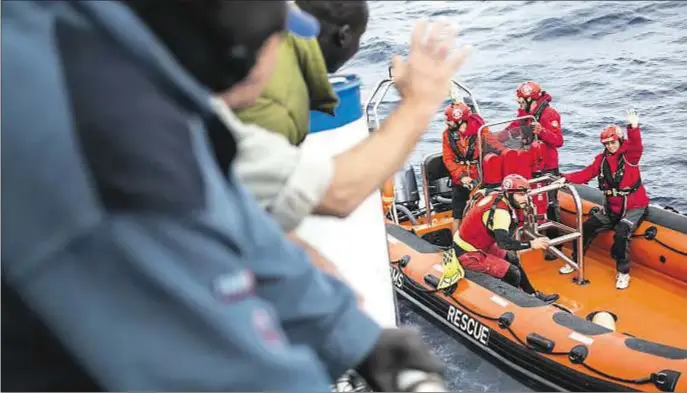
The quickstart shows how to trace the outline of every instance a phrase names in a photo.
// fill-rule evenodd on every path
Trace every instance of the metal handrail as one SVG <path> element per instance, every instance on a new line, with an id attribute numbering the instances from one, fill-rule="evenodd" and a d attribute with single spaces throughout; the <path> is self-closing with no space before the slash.
<path id="1" fill-rule="evenodd" d="M 366 102 L 364 106 L 364 111 L 366 118 L 366 122 L 369 126 L 370 117 L 369 119 L 369 107 L 378 92 L 382 86 L 382 85 L 386 83 L 391 82 L 391 79 L 387 78 L 378 82 L 375 88 L 370 96 Z"/>
<path id="2" fill-rule="evenodd" d="M 383 79 L 377 83 L 372 93 L 368 98 L 364 106 L 364 111 L 366 118 L 366 122 L 369 127 L 370 119 L 370 114 L 369 112 L 371 104 L 372 106 L 373 118 L 375 123 L 375 127 L 379 129 L 380 123 L 380 118 L 378 113 L 378 109 L 384 98 L 392 86 L 396 86 L 392 76 L 391 75 L 387 78 Z M 481 115 L 478 102 L 470 89 L 456 80 L 451 80 L 451 84 L 465 92 L 470 98 L 477 114 Z M 380 90 L 383 92 L 377 97 Z"/>
<path id="3" fill-rule="evenodd" d="M 382 91 L 380 98 L 374 105 L 373 108 L 373 112 L 375 124 L 375 129 L 378 129 L 380 127 L 380 123 L 379 118 L 378 109 L 384 98 L 389 90 L 394 84 L 393 80 L 386 84 Z"/>
<path id="4" fill-rule="evenodd" d="M 455 87 L 456 86 L 466 92 L 471 99 L 474 106 L 475 112 L 477 114 L 481 116 L 481 111 L 480 111 L 478 103 L 475 97 L 469 88 L 466 86 L 457 81 L 453 80 L 451 81 Z"/>
<path id="5" fill-rule="evenodd" d="M 523 228 L 522 232 L 532 239 L 543 236 L 538 231 L 553 227 L 568 233 L 550 240 L 550 244 L 547 250 L 552 253 L 575 269 L 578 273 L 574 280 L 577 284 L 582 285 L 586 284 L 585 275 L 583 249 L 583 218 L 582 201 L 576 189 L 570 184 L 553 183 L 546 186 L 534 189 L 528 192 L 528 196 L 532 196 L 555 190 L 564 189 L 569 189 L 575 205 L 576 223 L 576 229 L 567 226 L 563 224 L 547 220 L 545 223 L 539 224 L 534 219 L 531 223 L 531 228 Z M 577 261 L 573 261 L 553 246 L 564 243 L 570 241 L 577 241 Z M 530 180 L 530 184 L 543 180 L 547 177 L 553 179 L 551 176 L 546 175 L 539 178 Z"/>
<path id="6" fill-rule="evenodd" d="M 529 184 L 534 184 L 546 181 L 552 181 L 556 179 L 550 174 L 546 173 L 541 176 L 536 178 L 530 179 L 528 181 Z"/>
<path id="7" fill-rule="evenodd" d="M 478 129 L 477 134 L 477 141 L 479 149 L 478 148 L 479 153 L 478 172 L 481 182 L 483 179 L 483 165 L 484 151 L 482 141 L 482 130 L 485 128 L 498 125 L 505 124 L 509 124 L 514 121 L 527 119 L 529 118 L 534 119 L 534 115 L 527 115 L 507 120 L 503 120 L 495 122 L 487 123 L 483 125 Z"/>

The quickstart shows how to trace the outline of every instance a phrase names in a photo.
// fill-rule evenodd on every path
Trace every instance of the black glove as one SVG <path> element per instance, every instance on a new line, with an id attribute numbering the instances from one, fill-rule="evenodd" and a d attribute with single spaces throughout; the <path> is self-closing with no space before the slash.
<path id="1" fill-rule="evenodd" d="M 414 370 L 443 375 L 445 368 L 444 363 L 435 356 L 424 342 L 417 329 L 407 328 L 401 328 L 383 329 L 379 339 L 373 349 L 356 369 L 359 374 L 366 379 L 371 388 L 379 392 L 399 392 L 398 379 L 399 373 L 403 371 Z"/>

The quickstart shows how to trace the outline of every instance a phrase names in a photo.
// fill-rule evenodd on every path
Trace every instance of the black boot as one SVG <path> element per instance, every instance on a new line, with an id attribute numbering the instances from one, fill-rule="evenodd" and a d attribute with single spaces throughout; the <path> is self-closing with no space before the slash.
<path id="1" fill-rule="evenodd" d="M 550 304 L 554 302 L 559 299 L 560 296 L 557 294 L 545 294 L 539 291 L 536 291 L 532 294 L 537 298 L 548 304 Z"/>

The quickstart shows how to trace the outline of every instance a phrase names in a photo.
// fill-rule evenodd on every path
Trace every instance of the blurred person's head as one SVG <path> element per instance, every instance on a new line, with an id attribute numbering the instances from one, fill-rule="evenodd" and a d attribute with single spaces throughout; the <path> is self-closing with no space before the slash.
<path id="1" fill-rule="evenodd" d="M 321 26 L 318 41 L 329 72 L 334 73 L 356 54 L 359 49 L 361 36 L 366 32 L 369 15 L 367 0 L 340 0 L 336 1 L 318 0 L 295 0 L 296 4 L 300 9 L 317 18 Z"/>
<path id="2" fill-rule="evenodd" d="M 288 30 L 303 37 L 316 37 L 320 27 L 315 19 L 287 5 L 287 1 L 263 0 L 123 0 L 165 44 L 171 52 L 190 73 L 215 94 L 224 94 L 226 102 L 232 107 L 240 107 L 252 105 L 268 82 L 277 63 L 279 47 L 284 34 Z"/>

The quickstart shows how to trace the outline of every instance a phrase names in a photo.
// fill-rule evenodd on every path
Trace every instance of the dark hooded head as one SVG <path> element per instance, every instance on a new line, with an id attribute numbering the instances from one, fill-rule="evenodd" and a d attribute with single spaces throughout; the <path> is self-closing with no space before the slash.
<path id="1" fill-rule="evenodd" d="M 224 92 L 238 82 L 247 77 L 256 63 L 259 52 L 265 43 L 273 35 L 284 32 L 286 28 L 287 5 L 286 1 L 242 0 L 123 0 L 165 44 L 181 64 L 204 85 L 216 93 Z"/>
<path id="2" fill-rule="evenodd" d="M 337 1 L 317 0 L 295 0 L 296 5 L 304 11 L 314 16 L 320 23 L 320 33 L 318 39 L 329 73 L 335 72 L 356 54 L 359 49 L 361 36 L 365 33 L 369 16 L 367 1 L 361 0 L 341 0 Z"/>

